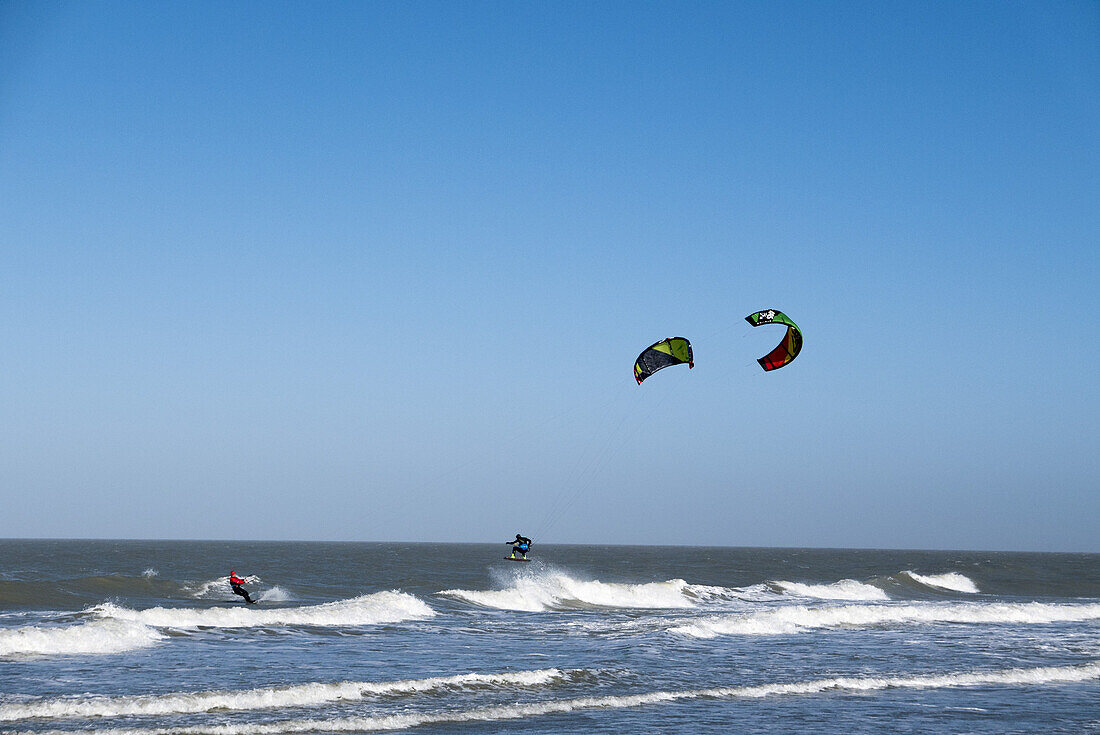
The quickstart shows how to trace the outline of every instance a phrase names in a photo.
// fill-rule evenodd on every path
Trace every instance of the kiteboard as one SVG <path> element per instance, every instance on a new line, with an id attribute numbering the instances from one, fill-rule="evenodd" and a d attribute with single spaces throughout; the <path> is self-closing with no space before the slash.
<path id="1" fill-rule="evenodd" d="M 509 561 L 522 562 L 528 562 L 532 560 L 528 558 L 505 557 L 504 559 Z"/>

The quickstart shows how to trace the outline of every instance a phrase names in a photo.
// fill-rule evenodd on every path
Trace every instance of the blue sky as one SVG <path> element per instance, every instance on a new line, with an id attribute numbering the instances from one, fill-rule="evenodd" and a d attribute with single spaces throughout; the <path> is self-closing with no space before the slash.
<path id="1" fill-rule="evenodd" d="M 0 4 L 0 340 L 0 536 L 502 541 L 519 531 L 549 542 L 1100 551 L 1100 349 L 1100 6 L 1094 3 L 7 3 Z M 761 308 L 781 308 L 804 328 L 805 350 L 792 366 L 765 375 L 754 361 L 778 342 L 781 329 L 751 329 L 742 318 Z M 696 369 L 673 368 L 635 386 L 631 365 L 644 346 L 670 335 L 693 340 Z"/>

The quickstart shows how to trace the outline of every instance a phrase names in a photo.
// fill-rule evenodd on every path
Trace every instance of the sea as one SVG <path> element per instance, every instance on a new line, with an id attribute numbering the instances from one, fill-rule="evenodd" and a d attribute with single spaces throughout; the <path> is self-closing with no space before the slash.
<path id="1" fill-rule="evenodd" d="M 1100 733 L 1100 555 L 1002 552 L 542 545 L 536 537 L 529 563 L 508 562 L 506 544 L 463 544 L 54 540 L 0 540 L 0 730 L 7 733 L 259 734 L 376 732 L 447 733 Z M 256 605 L 244 605 L 225 581 L 230 570 L 247 577 Z"/>

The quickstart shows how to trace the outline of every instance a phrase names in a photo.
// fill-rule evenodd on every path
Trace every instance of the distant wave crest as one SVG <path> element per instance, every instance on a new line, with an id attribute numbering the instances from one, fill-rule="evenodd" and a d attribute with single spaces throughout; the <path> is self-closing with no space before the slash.
<path id="1" fill-rule="evenodd" d="M 108 574 L 52 580 L 0 580 L 0 607 L 28 607 L 38 609 L 69 609 L 75 602 L 78 607 L 97 601 L 117 597 L 138 596 L 164 598 L 178 594 L 181 588 L 177 582 L 161 578 L 156 570 L 148 568 L 140 576 L 113 574 Z"/>
<path id="2" fill-rule="evenodd" d="M 845 579 L 829 584 L 811 584 L 783 581 L 769 583 L 782 592 L 799 596 L 823 599 L 854 600 L 862 600 L 869 601 L 890 599 L 887 593 L 878 587 L 850 579 Z"/>
<path id="3" fill-rule="evenodd" d="M 725 614 L 687 621 L 670 628 L 670 632 L 697 638 L 710 638 L 726 635 L 781 635 L 828 627 L 863 627 L 894 624 L 987 623 L 1043 624 L 1057 622 L 1072 622 L 1100 619 L 1100 604 L 1065 605 L 1033 602 L 1029 603 L 994 603 L 982 605 L 969 603 L 919 603 L 900 605 L 848 605 L 813 607 L 797 605 L 743 614 Z"/>

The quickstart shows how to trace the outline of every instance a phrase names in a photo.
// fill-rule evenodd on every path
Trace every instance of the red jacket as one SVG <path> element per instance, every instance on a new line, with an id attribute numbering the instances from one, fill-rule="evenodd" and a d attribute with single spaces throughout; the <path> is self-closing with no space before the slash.
<path id="1" fill-rule="evenodd" d="M 234 586 L 241 585 L 247 582 L 246 580 L 235 575 L 231 575 L 229 578 L 230 584 Z"/>

